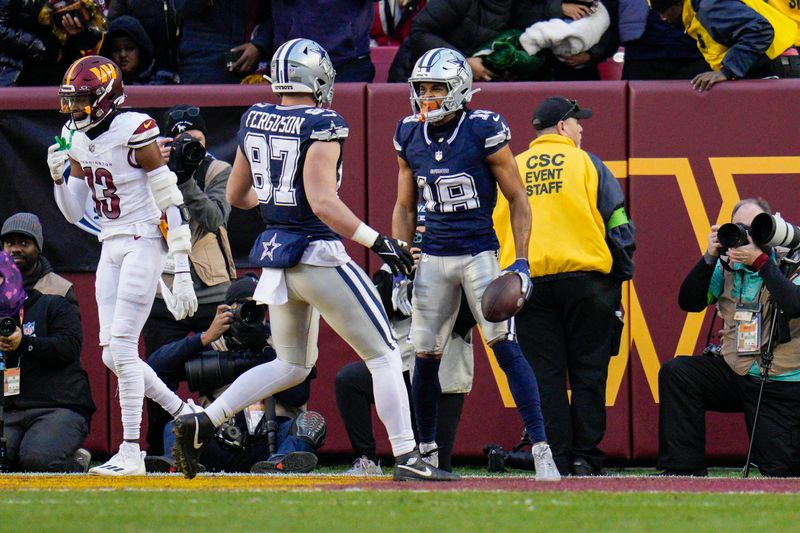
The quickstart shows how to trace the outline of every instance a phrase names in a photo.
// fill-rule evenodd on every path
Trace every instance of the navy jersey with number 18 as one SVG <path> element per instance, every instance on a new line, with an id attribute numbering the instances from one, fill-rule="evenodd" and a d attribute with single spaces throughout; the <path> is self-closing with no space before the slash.
<path id="1" fill-rule="evenodd" d="M 336 240 L 340 237 L 316 216 L 308 203 L 303 182 L 303 170 L 307 151 L 312 143 L 318 141 L 337 141 L 342 145 L 348 135 L 348 126 L 339 114 L 332 110 L 301 105 L 293 106 L 284 106 L 272 104 L 255 104 L 242 117 L 237 137 L 238 145 L 249 162 L 262 217 L 268 228 L 277 228 L 307 236 L 312 240 Z M 341 154 L 337 166 L 337 189 L 341 182 Z"/>
<path id="2" fill-rule="evenodd" d="M 504 118 L 495 112 L 479 110 L 465 110 L 460 116 L 454 130 L 442 139 L 433 138 L 428 123 L 420 123 L 417 116 L 406 117 L 398 124 L 394 141 L 398 155 L 407 162 L 413 173 L 420 196 L 426 207 L 426 232 L 423 237 L 422 250 L 432 255 L 443 256 L 475 254 L 488 250 L 497 250 L 499 246 L 493 227 L 492 215 L 497 198 L 497 182 L 485 159 L 506 145 L 510 139 L 510 131 Z"/>

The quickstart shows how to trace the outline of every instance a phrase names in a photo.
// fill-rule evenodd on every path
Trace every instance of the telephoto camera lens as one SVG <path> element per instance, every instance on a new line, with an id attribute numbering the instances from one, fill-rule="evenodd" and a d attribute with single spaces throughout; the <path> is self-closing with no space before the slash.
<path id="1" fill-rule="evenodd" d="M 739 223 L 726 223 L 719 228 L 717 235 L 719 243 L 726 248 L 736 248 L 748 244 L 748 228 L 746 225 Z"/>
<path id="2" fill-rule="evenodd" d="M 7 337 L 12 335 L 16 329 L 16 322 L 13 318 L 9 317 L 3 317 L 0 321 L 0 336 Z"/>
<path id="3" fill-rule="evenodd" d="M 253 300 L 249 300 L 231 309 L 234 320 L 238 320 L 248 326 L 254 326 L 263 322 L 266 314 L 266 305 L 259 304 Z"/>
<path id="4" fill-rule="evenodd" d="M 793 249 L 800 245 L 800 228 L 783 220 L 779 214 L 773 215 L 765 213 L 761 213 L 754 218 L 751 228 L 751 232 L 753 240 L 756 244 L 763 246 L 774 247 L 778 246 Z"/>

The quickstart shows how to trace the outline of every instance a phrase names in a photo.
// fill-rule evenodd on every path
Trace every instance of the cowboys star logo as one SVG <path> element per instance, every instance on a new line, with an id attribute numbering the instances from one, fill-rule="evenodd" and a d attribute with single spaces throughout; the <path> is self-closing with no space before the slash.
<path id="1" fill-rule="evenodd" d="M 266 242 L 262 242 L 263 250 L 262 254 L 260 259 L 262 260 L 266 257 L 271 261 L 273 261 L 273 255 L 276 249 L 283 244 L 276 242 L 277 234 L 273 234 L 272 239 Z"/>

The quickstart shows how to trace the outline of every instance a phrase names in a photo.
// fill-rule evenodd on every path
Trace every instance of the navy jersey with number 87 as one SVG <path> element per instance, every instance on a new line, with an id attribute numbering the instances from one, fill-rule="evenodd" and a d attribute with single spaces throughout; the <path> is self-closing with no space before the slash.
<path id="1" fill-rule="evenodd" d="M 255 104 L 242 117 L 237 137 L 238 145 L 250 164 L 254 187 L 258 195 L 260 211 L 263 219 L 269 228 L 281 228 L 293 233 L 303 234 L 313 239 L 335 240 L 340 238 L 314 214 L 307 200 L 303 180 L 303 170 L 306 154 L 311 144 L 316 141 L 337 141 L 342 145 L 348 135 L 348 128 L 343 118 L 333 110 L 300 105 L 286 106 L 271 104 Z M 337 166 L 337 189 L 341 181 L 341 154 Z"/>

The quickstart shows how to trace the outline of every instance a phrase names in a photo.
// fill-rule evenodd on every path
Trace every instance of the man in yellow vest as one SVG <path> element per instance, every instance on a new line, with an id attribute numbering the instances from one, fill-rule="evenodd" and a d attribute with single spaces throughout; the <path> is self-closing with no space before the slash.
<path id="1" fill-rule="evenodd" d="M 529 256 L 534 293 L 516 318 L 519 343 L 535 372 L 539 384 L 546 431 L 556 463 L 562 475 L 598 475 L 603 473 L 604 454 L 598 447 L 606 428 L 605 389 L 610 358 L 618 352 L 622 329 L 621 283 L 633 275 L 634 228 L 626 215 L 622 190 L 608 168 L 595 156 L 580 149 L 582 130 L 579 120 L 591 117 L 591 111 L 564 97 L 550 97 L 536 109 L 533 122 L 538 135 L 527 150 L 515 157 L 532 212 L 532 223 Z M 495 211 L 495 227 L 501 240 L 501 264 L 509 263 L 510 230 Z M 567 393 L 567 376 L 572 390 L 571 405 Z"/>
<path id="2" fill-rule="evenodd" d="M 675 27 L 683 27 L 694 40 L 712 70 L 698 75 L 692 80 L 693 89 L 701 92 L 708 90 L 717 83 L 740 78 L 798 77 L 797 57 L 781 56 L 798 41 L 798 24 L 779 9 L 761 0 L 651 0 L 651 8 L 658 12 L 664 21 Z"/>

